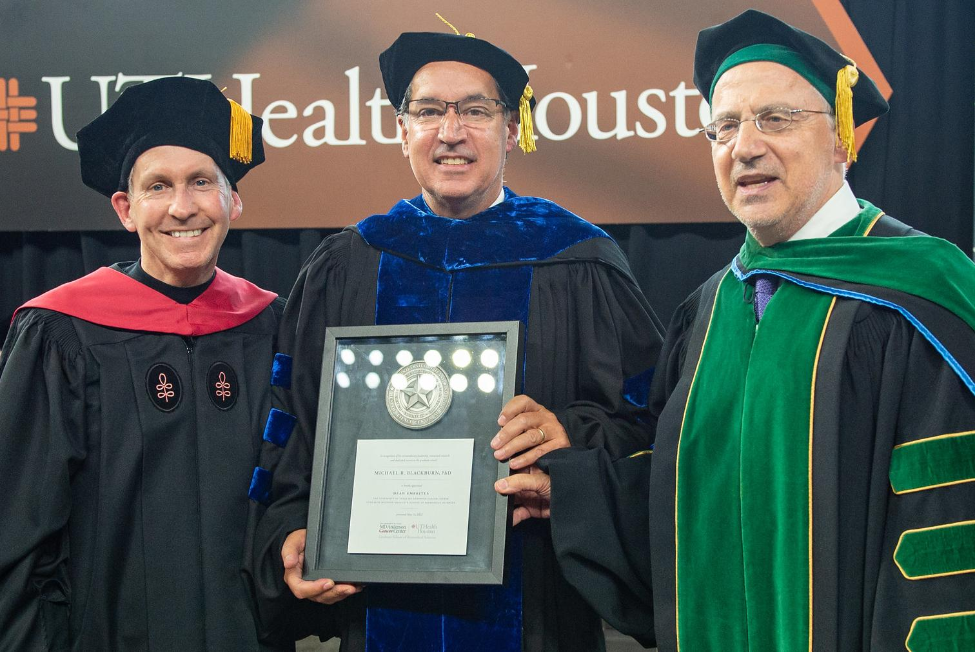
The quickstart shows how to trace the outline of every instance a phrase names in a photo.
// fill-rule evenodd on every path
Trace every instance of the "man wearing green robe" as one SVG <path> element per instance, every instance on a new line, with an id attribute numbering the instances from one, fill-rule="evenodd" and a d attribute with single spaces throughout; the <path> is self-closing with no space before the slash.
<path id="1" fill-rule="evenodd" d="M 598 451 L 565 450 L 547 455 L 539 463 L 546 472 L 500 480 L 497 490 L 524 500 L 516 519 L 551 515 L 554 544 L 565 575 L 612 625 L 661 650 L 975 650 L 975 265 L 955 246 L 912 230 L 854 195 L 845 181 L 845 169 L 855 158 L 853 127 L 886 112 L 888 106 L 870 79 L 827 44 L 762 12 L 750 11 L 699 34 L 694 82 L 710 103 L 713 122 L 703 129 L 711 144 L 716 180 L 725 203 L 749 231 L 739 255 L 683 303 L 671 325 L 650 395 L 659 417 L 653 452 L 612 464 Z"/>

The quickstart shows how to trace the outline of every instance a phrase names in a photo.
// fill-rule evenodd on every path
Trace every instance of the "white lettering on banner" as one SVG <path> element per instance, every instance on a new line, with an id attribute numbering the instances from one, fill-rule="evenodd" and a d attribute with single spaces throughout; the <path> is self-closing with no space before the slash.
<path id="1" fill-rule="evenodd" d="M 276 100 L 267 106 L 262 113 L 261 117 L 264 122 L 262 133 L 265 142 L 272 147 L 283 148 L 292 144 L 297 138 L 296 134 L 284 139 L 278 137 L 272 132 L 271 123 L 273 120 L 284 119 L 294 119 L 297 115 L 297 110 L 294 104 L 285 100 Z M 279 107 L 284 109 L 284 112 L 275 112 Z"/>
<path id="2" fill-rule="evenodd" d="M 107 76 L 93 76 L 89 78 L 98 84 L 99 88 L 99 94 L 101 102 L 100 109 L 100 113 L 104 113 L 108 107 L 108 85 L 116 79 L 116 75 L 111 75 Z"/>
<path id="3" fill-rule="evenodd" d="M 303 140 L 305 144 L 311 147 L 317 147 L 329 142 L 335 140 L 335 109 L 333 103 L 327 100 L 319 100 L 308 105 L 301 114 L 305 117 L 310 117 L 315 109 L 319 107 L 323 109 L 325 119 L 309 126 L 303 131 Z M 323 128 L 324 136 L 320 138 L 314 137 L 314 131 L 319 128 Z"/>
<path id="4" fill-rule="evenodd" d="M 698 129 L 688 129 L 686 122 L 686 113 L 685 98 L 700 94 L 696 89 L 687 89 L 685 83 L 682 81 L 675 90 L 671 91 L 669 95 L 675 98 L 675 128 L 679 136 L 687 137 L 691 137 L 698 134 Z"/>
<path id="5" fill-rule="evenodd" d="M 535 110 L 534 120 L 535 126 L 539 134 L 549 140 L 560 141 L 570 139 L 578 130 L 582 121 L 582 108 L 577 99 L 568 93 L 557 91 L 544 96 L 538 103 Z M 547 116 L 547 112 L 550 102 L 555 99 L 560 99 L 564 101 L 569 111 L 569 126 L 562 134 L 555 134 L 549 127 Z"/>
<path id="6" fill-rule="evenodd" d="M 596 90 L 582 94 L 587 103 L 587 127 L 589 135 L 593 138 L 599 140 L 609 139 L 615 135 L 618 140 L 635 135 L 633 131 L 627 129 L 626 102 L 626 90 L 611 92 L 610 96 L 616 99 L 616 126 L 612 131 L 606 132 L 600 130 L 598 124 L 598 110 L 597 106 L 598 98 Z"/>
<path id="7" fill-rule="evenodd" d="M 339 145 L 363 145 L 367 142 L 360 137 L 360 98 L 359 67 L 357 66 L 347 70 L 343 73 L 349 78 L 349 138 L 343 141 L 335 138 L 334 129 L 331 135 L 330 144 Z"/>
<path id="8" fill-rule="evenodd" d="M 367 142 L 360 137 L 359 102 L 359 67 L 355 67 L 344 72 L 349 79 L 349 116 L 350 134 L 348 140 L 341 140 L 336 137 L 335 126 L 335 108 L 333 103 L 327 100 L 320 100 L 307 105 L 302 114 L 305 118 L 312 115 L 315 109 L 320 107 L 324 112 L 325 119 L 306 128 L 303 134 L 303 140 L 309 147 L 317 147 L 323 144 L 340 145 L 363 145 Z M 314 131 L 320 128 L 324 129 L 324 135 L 320 138 L 314 137 Z"/>
<path id="9" fill-rule="evenodd" d="M 640 94 L 638 98 L 637 104 L 642 114 L 653 120 L 657 127 L 651 132 L 646 131 L 640 122 L 635 123 L 636 134 L 642 138 L 655 138 L 660 136 L 666 129 L 666 119 L 663 113 L 649 104 L 648 98 L 652 95 L 665 102 L 667 97 L 662 89 L 647 89 Z"/>
<path id="10" fill-rule="evenodd" d="M 64 148 L 73 151 L 77 151 L 78 147 L 76 143 L 70 139 L 65 131 L 63 121 L 63 98 L 62 87 L 65 82 L 70 81 L 70 77 L 66 76 L 56 77 L 50 77 L 44 76 L 41 81 L 49 84 L 51 88 L 51 112 L 52 130 L 57 143 Z"/>
<path id="11" fill-rule="evenodd" d="M 392 105 L 378 87 L 366 102 L 361 101 L 360 66 L 355 66 L 344 71 L 347 78 L 348 136 L 340 139 L 337 124 L 341 116 L 332 100 L 323 98 L 311 102 L 300 111 L 301 117 L 316 120 L 308 124 L 288 124 L 299 117 L 299 108 L 289 99 L 273 99 L 259 111 L 254 109 L 255 83 L 262 77 L 261 73 L 235 73 L 231 77 L 239 82 L 241 106 L 250 113 L 259 113 L 264 121 L 262 136 L 268 147 L 286 148 L 296 144 L 300 136 L 304 146 L 311 147 L 400 143 L 398 129 L 393 121 L 393 136 L 384 134 L 384 120 L 389 129 L 391 112 L 384 108 Z M 635 118 L 631 121 L 628 114 L 628 90 L 611 91 L 614 121 L 611 130 L 600 129 L 598 91 L 583 92 L 580 99 L 565 91 L 555 91 L 539 97 L 534 114 L 536 137 L 553 141 L 565 141 L 578 135 L 585 117 L 586 134 L 594 140 L 621 140 L 635 136 L 645 139 L 657 138 L 667 133 L 669 121 L 661 105 L 673 98 L 673 130 L 677 135 L 687 138 L 697 135 L 698 129 L 688 126 L 688 101 L 700 93 L 682 81 L 669 93 L 657 88 L 646 89 L 637 94 Z M 78 146 L 68 135 L 64 125 L 64 86 L 72 78 L 68 76 L 45 76 L 40 79 L 50 86 L 52 131 L 58 145 L 75 152 Z M 118 94 L 128 85 L 161 78 L 170 75 L 118 75 L 91 75 L 90 80 L 97 86 L 101 112 L 108 110 L 110 90 Z M 361 137 L 361 108 L 369 108 L 371 142 Z M 554 101 L 561 117 L 567 115 L 567 124 L 553 127 L 548 118 Z M 710 109 L 702 98 L 696 111 L 701 124 L 708 122 Z M 177 75 L 201 79 L 212 79 L 210 74 Z M 538 66 L 528 65 L 525 70 L 534 70 Z"/>
<path id="12" fill-rule="evenodd" d="M 371 134 L 374 141 L 383 144 L 395 144 L 400 142 L 398 131 L 391 138 L 384 135 L 382 129 L 382 107 L 387 106 L 392 106 L 390 101 L 382 96 L 381 89 L 377 88 L 372 98 L 365 103 L 371 110 Z"/>
<path id="13" fill-rule="evenodd" d="M 253 80 L 261 77 L 260 73 L 250 73 L 248 74 L 235 74 L 231 77 L 240 81 L 241 90 L 240 103 L 241 107 L 249 113 L 253 113 Z"/>

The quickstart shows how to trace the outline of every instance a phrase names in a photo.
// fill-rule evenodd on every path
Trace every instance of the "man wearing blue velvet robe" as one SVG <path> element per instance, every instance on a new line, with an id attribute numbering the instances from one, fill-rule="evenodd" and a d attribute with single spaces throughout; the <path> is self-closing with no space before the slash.
<path id="1" fill-rule="evenodd" d="M 255 478 L 252 496 L 268 505 L 256 528 L 253 573 L 267 637 L 341 636 L 343 650 L 420 650 L 513 652 L 551 650 L 590 652 L 604 648 L 599 619 L 562 577 L 554 560 L 547 523 L 523 530 L 512 539 L 506 583 L 501 587 L 382 586 L 358 587 L 329 580 L 303 581 L 301 577 L 324 333 L 327 326 L 519 320 L 526 326 L 525 394 L 512 400 L 498 419 L 499 433 L 490 443 L 498 459 L 509 459 L 512 470 L 523 471 L 548 450 L 569 446 L 605 448 L 614 459 L 646 446 L 650 438 L 645 395 L 660 341 L 658 324 L 616 244 L 601 230 L 546 199 L 517 195 L 502 184 L 506 155 L 519 143 L 525 152 L 535 149 L 530 123 L 534 101 L 524 68 L 510 55 L 484 40 L 452 34 L 404 33 L 379 57 L 388 96 L 397 110 L 403 150 L 422 192 L 325 240 L 306 263 L 293 290 L 283 323 L 275 379 L 277 419 L 269 424 L 263 459 L 264 476 Z"/>

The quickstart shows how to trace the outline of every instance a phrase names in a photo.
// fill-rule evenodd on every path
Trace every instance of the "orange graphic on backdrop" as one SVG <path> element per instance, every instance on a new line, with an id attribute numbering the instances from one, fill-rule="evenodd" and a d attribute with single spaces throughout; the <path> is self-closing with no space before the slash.
<path id="1" fill-rule="evenodd" d="M 0 152 L 9 150 L 18 151 L 20 147 L 20 135 L 24 133 L 32 133 L 37 131 L 37 111 L 33 108 L 37 103 L 37 98 L 29 96 L 19 96 L 19 81 L 15 78 L 5 79 L 0 77 Z"/>
<path id="2" fill-rule="evenodd" d="M 889 100 L 893 92 L 892 88 L 879 67 L 845 9 L 839 0 L 812 0 L 812 3 L 820 14 L 843 53 L 855 61 L 860 69 L 867 73 L 875 83 L 883 97 Z M 876 122 L 876 118 L 857 127 L 855 133 L 856 143 L 858 151 Z"/>

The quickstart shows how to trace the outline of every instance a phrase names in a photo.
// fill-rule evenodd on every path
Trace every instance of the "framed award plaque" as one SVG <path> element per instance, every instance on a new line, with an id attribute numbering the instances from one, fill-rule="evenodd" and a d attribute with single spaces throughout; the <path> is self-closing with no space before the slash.
<path id="1" fill-rule="evenodd" d="M 509 526 L 507 499 L 494 492 L 493 482 L 508 475 L 508 464 L 495 460 L 490 442 L 498 431 L 497 419 L 504 404 L 519 390 L 522 365 L 522 328 L 519 321 L 330 328 L 326 329 L 305 555 L 304 579 L 328 578 L 341 582 L 502 584 L 506 538 Z"/>

